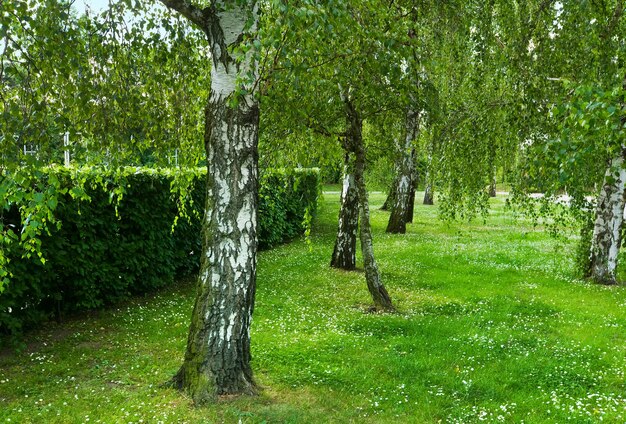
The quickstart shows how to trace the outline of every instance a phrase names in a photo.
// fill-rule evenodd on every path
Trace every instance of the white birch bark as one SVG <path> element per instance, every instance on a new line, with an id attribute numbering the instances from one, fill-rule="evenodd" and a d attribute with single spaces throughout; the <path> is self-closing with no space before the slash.
<path id="1" fill-rule="evenodd" d="M 252 50 L 242 64 L 230 55 L 229 48 L 241 42 L 249 17 L 258 22 L 256 1 L 251 0 L 247 3 L 215 1 L 202 10 L 187 0 L 162 0 L 165 4 L 181 13 L 201 28 L 207 35 L 213 61 L 210 95 L 205 114 L 205 147 L 207 155 L 207 197 L 203 227 L 204 249 L 184 362 L 171 384 L 189 394 L 197 405 L 214 400 L 221 395 L 253 394 L 256 390 L 250 363 L 250 328 L 254 303 L 256 279 L 258 170 L 258 137 L 259 115 L 258 102 L 251 92 L 252 86 L 242 87 L 249 91 L 235 102 L 231 102 L 236 94 L 238 73 L 250 71 L 256 77 L 258 64 L 252 62 Z"/>
<path id="2" fill-rule="evenodd" d="M 626 173 L 624 166 L 623 152 L 612 160 L 605 174 L 603 185 L 600 192 L 596 208 L 596 215 L 593 232 L 590 256 L 590 265 L 589 277 L 596 282 L 604 284 L 616 284 L 616 272 L 618 255 L 621 243 L 621 229 L 624 217 L 625 199 Z"/>
<path id="3" fill-rule="evenodd" d="M 352 154 L 346 154 L 344 169 L 344 176 L 339 214 L 337 235 L 330 265 L 332 267 L 347 270 L 354 270 L 356 267 L 356 246 L 359 216 L 359 209 L 358 196 L 355 184 L 354 173 L 354 159 Z"/>
<path id="4" fill-rule="evenodd" d="M 417 136 L 418 132 L 418 119 L 419 115 L 416 111 L 409 109 L 406 115 L 405 134 L 403 142 L 399 147 L 399 159 L 398 174 L 396 180 L 395 196 L 391 212 L 386 231 L 390 233 L 405 233 L 410 203 L 409 195 L 412 193 L 414 168 L 414 160 L 412 152 L 413 143 Z"/>

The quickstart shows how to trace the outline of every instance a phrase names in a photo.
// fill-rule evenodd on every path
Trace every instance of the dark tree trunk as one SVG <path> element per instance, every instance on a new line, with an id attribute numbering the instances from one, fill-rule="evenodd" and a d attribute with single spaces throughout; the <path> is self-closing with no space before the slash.
<path id="1" fill-rule="evenodd" d="M 196 404 L 202 404 L 213 400 L 219 395 L 255 393 L 255 384 L 252 376 L 249 331 L 254 303 L 256 275 L 256 243 L 258 172 L 256 151 L 259 113 L 256 105 L 249 106 L 242 104 L 236 109 L 231 109 L 227 104 L 227 100 L 212 95 L 207 112 L 206 146 L 208 158 L 206 215 L 204 219 L 203 236 L 205 250 L 202 261 L 184 362 L 174 379 L 175 385 L 189 393 Z"/>
<path id="2" fill-rule="evenodd" d="M 489 196 L 493 198 L 497 197 L 496 184 L 495 178 L 491 183 L 489 189 Z"/>
<path id="3" fill-rule="evenodd" d="M 347 270 L 354 270 L 356 267 L 356 247 L 359 217 L 359 208 L 358 195 L 355 184 L 354 177 L 354 155 L 346 153 L 344 165 L 344 176 L 339 215 L 337 235 L 330 265 L 332 267 Z"/>
<path id="4" fill-rule="evenodd" d="M 431 182 L 430 182 L 428 173 L 427 172 L 426 178 L 425 191 L 423 200 L 423 204 L 426 205 L 433 205 L 434 203 L 433 194 L 433 190 Z"/>
<path id="5" fill-rule="evenodd" d="M 391 184 L 389 188 L 388 194 L 384 203 L 380 209 L 380 210 L 385 211 L 390 211 L 393 206 L 394 201 L 396 194 L 397 183 L 397 179 L 395 176 L 394 179 Z"/>
<path id="6" fill-rule="evenodd" d="M 258 187 L 258 138 L 259 116 L 258 101 L 252 93 L 242 95 L 235 106 L 231 106 L 231 100 L 237 89 L 236 80 L 240 68 L 256 73 L 257 65 L 251 61 L 239 63 L 229 54 L 229 48 L 241 41 L 246 23 L 251 16 L 257 18 L 255 1 L 222 9 L 216 1 L 203 10 L 184 0 L 161 0 L 168 6 L 178 11 L 202 28 L 207 35 L 212 53 L 211 90 L 205 114 L 205 146 L 207 157 L 207 196 L 203 228 L 203 251 L 197 289 L 183 364 L 170 383 L 189 394 L 197 406 L 214 400 L 221 395 L 255 394 L 256 390 L 250 363 L 250 327 L 254 305 L 256 278 Z"/>
<path id="7" fill-rule="evenodd" d="M 355 156 L 355 169 L 354 176 L 358 194 L 360 210 L 360 239 L 367 285 L 373 300 L 375 309 L 379 310 L 390 311 L 394 309 L 389 295 L 381 280 L 379 271 L 374 256 L 367 191 L 364 178 L 365 165 L 366 161 L 365 148 L 362 137 L 362 121 L 352 102 L 348 99 L 344 99 L 346 109 L 347 129 L 344 148 L 349 152 L 353 152 Z"/>
<path id="8" fill-rule="evenodd" d="M 497 196 L 497 168 L 493 166 L 493 174 L 491 182 L 489 188 L 489 196 L 493 198 Z"/>
<path id="9" fill-rule="evenodd" d="M 385 232 L 392 233 L 405 233 L 407 220 L 409 215 L 410 199 L 415 170 L 413 151 L 413 142 L 417 136 L 418 128 L 418 112 L 409 109 L 406 118 L 406 127 L 405 131 L 404 142 L 398 145 L 398 174 L 396 178 L 396 194 L 387 227 Z"/>
<path id="10" fill-rule="evenodd" d="M 409 194 L 409 203 L 407 211 L 407 214 L 405 219 L 407 223 L 413 223 L 414 216 L 415 202 L 416 193 L 418 184 L 419 176 L 417 172 L 415 160 L 415 148 L 413 148 L 411 153 L 413 166 L 413 170 L 412 177 L 411 186 Z"/>

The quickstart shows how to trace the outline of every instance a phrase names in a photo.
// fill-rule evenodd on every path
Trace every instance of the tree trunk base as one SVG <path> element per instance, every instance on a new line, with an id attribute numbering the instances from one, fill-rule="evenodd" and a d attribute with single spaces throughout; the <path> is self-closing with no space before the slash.
<path id="1" fill-rule="evenodd" d="M 216 402 L 225 397 L 255 396 L 258 395 L 258 388 L 251 376 L 247 376 L 242 372 L 236 385 L 227 388 L 223 388 L 218 391 L 210 376 L 206 372 L 191 370 L 189 366 L 183 365 L 175 375 L 168 381 L 163 384 L 164 387 L 172 388 L 189 395 L 195 406 L 201 406 Z"/>

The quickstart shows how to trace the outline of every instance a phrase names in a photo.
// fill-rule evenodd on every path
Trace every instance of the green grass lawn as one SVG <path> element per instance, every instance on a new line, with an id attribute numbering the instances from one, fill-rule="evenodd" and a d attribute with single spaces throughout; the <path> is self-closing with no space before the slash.
<path id="1" fill-rule="evenodd" d="M 328 266 L 333 245 L 339 195 L 326 195 L 315 224 L 311 248 L 302 240 L 259 254 L 257 299 L 252 335 L 253 367 L 262 390 L 258 397 L 227 400 L 203 409 L 193 409 L 188 398 L 175 391 L 161 387 L 182 362 L 194 289 L 193 283 L 184 283 L 148 298 L 137 299 L 122 306 L 82 316 L 60 326 L 53 324 L 28 336 L 30 344 L 24 353 L 0 353 L 0 422 L 33 423 L 115 422 L 264 423 L 436 423 L 507 422 L 511 423 L 626 422 L 626 290 L 622 287 L 599 287 L 573 279 L 573 244 L 559 243 L 503 209 L 503 198 L 494 199 L 489 219 L 448 225 L 437 220 L 436 208 L 419 205 L 406 235 L 384 234 L 388 213 L 376 210 L 384 200 L 382 193 L 371 196 L 375 249 L 384 281 L 399 311 L 393 315 L 366 314 L 370 301 L 362 273 L 331 270 Z"/>

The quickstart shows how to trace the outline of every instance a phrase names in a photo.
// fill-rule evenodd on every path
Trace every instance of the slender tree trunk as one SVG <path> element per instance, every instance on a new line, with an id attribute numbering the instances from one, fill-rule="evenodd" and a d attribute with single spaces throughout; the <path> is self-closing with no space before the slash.
<path id="1" fill-rule="evenodd" d="M 358 113 L 349 99 L 344 99 L 346 109 L 347 127 L 347 133 L 345 143 L 348 151 L 354 152 L 355 156 L 355 171 L 354 176 L 359 200 L 360 212 L 360 239 L 365 271 L 365 275 L 368 288 L 373 300 L 375 309 L 380 310 L 391 311 L 394 309 L 389 295 L 382 282 L 376 261 L 374 257 L 373 245 L 370 220 L 370 214 L 368 202 L 368 195 L 364 178 L 365 165 L 366 161 L 365 154 L 365 148 L 362 137 L 362 121 Z"/>
<path id="2" fill-rule="evenodd" d="M 258 138 L 259 116 L 258 102 L 252 93 L 240 96 L 236 106 L 231 106 L 231 100 L 236 90 L 236 80 L 239 69 L 250 70 L 256 75 L 258 65 L 250 61 L 238 64 L 227 49 L 241 40 L 246 23 L 251 16 L 257 18 L 255 1 L 251 1 L 246 5 L 233 4 L 225 8 L 221 1 L 214 2 L 205 9 L 198 9 L 185 0 L 162 0 L 166 5 L 178 11 L 202 28 L 208 37 L 213 59 L 210 95 L 205 114 L 205 147 L 207 155 L 207 196 L 203 230 L 203 252 L 195 301 L 183 364 L 172 380 L 172 385 L 188 393 L 197 406 L 214 400 L 221 395 L 255 394 L 256 388 L 250 364 L 250 327 L 254 305 L 256 280 L 258 169 Z"/>
<path id="3" fill-rule="evenodd" d="M 389 233 L 405 233 L 407 220 L 409 212 L 411 189 L 413 185 L 414 168 L 413 147 L 413 142 L 417 136 L 418 128 L 418 112 L 412 110 L 408 110 L 406 118 L 406 125 L 404 141 L 399 147 L 399 161 L 395 199 L 386 230 Z"/>
<path id="4" fill-rule="evenodd" d="M 409 195 L 409 205 L 407 210 L 407 214 L 405 219 L 407 223 L 413 223 L 415 204 L 415 199 L 419 178 L 417 170 L 416 161 L 416 155 L 415 148 L 412 148 L 411 156 L 412 164 L 413 164 L 412 181 L 410 190 Z"/>
<path id="5" fill-rule="evenodd" d="M 354 180 L 354 155 L 346 153 L 344 165 L 344 176 L 339 215 L 337 235 L 330 265 L 332 267 L 347 270 L 354 270 L 356 267 L 356 247 L 359 217 L 359 208 L 358 195 Z"/>
<path id="6" fill-rule="evenodd" d="M 613 159 L 605 175 L 604 182 L 599 195 L 596 208 L 596 215 L 593 232 L 590 259 L 589 278 L 598 283 L 605 284 L 616 284 L 616 275 L 617 259 L 621 242 L 621 228 L 624 214 L 625 198 L 626 172 L 623 168 L 624 162 L 624 151 L 620 156 Z"/>
<path id="7" fill-rule="evenodd" d="M 397 178 L 395 175 L 394 178 L 389 188 L 388 194 L 384 203 L 380 209 L 380 210 L 385 211 L 389 211 L 393 207 L 394 201 L 396 194 L 397 182 Z"/>
<path id="8" fill-rule="evenodd" d="M 429 174 L 427 171 L 425 179 L 425 191 L 423 200 L 423 204 L 426 205 L 433 205 L 434 203 L 434 197 L 432 183 L 431 183 Z"/>
<path id="9" fill-rule="evenodd" d="M 492 197 L 492 198 L 497 196 L 497 188 L 496 175 L 494 170 L 494 174 L 491 182 L 489 188 L 489 196 Z"/>

